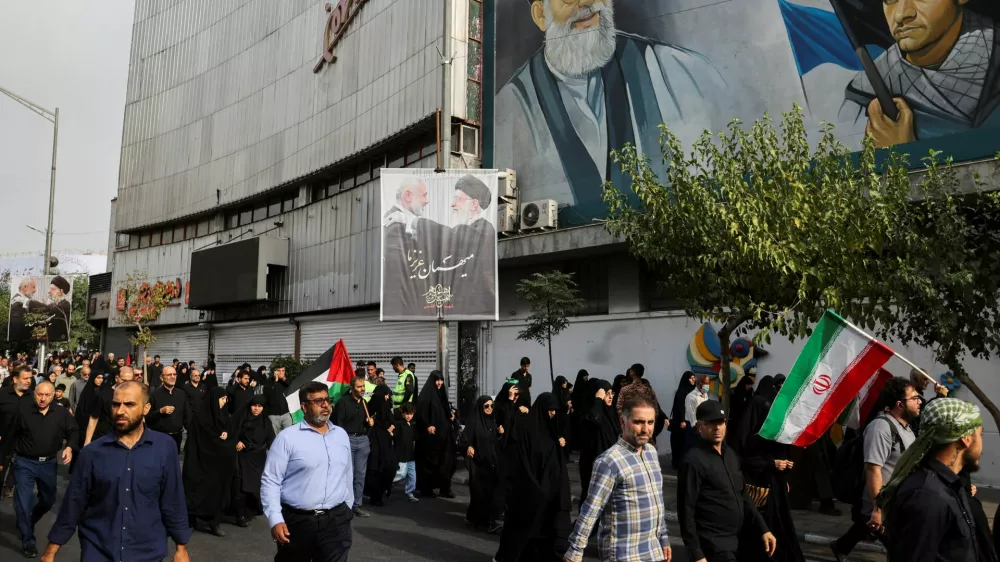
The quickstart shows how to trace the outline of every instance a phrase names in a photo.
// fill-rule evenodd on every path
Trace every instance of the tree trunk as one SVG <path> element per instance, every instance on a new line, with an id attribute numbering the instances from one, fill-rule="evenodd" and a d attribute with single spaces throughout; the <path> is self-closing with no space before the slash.
<path id="1" fill-rule="evenodd" d="M 953 359 L 947 362 L 948 367 L 958 378 L 964 386 L 966 386 L 987 410 L 993 418 L 996 425 L 1000 428 L 1000 409 L 996 405 L 975 382 L 967 373 L 959 360 Z"/>
<path id="2" fill-rule="evenodd" d="M 720 342 L 720 368 L 719 379 L 721 386 L 721 391 L 720 395 L 724 410 L 728 413 L 730 409 L 730 393 L 732 384 L 730 368 L 731 359 L 730 344 L 730 338 L 733 332 L 742 324 L 750 318 L 746 313 L 740 313 L 735 316 L 731 316 L 723 327 L 719 330 L 718 334 Z"/>
<path id="3" fill-rule="evenodd" d="M 554 372 L 552 352 L 551 335 L 551 329 L 549 329 L 547 335 L 547 347 L 549 360 L 550 372 L 550 381 L 554 386 Z"/>

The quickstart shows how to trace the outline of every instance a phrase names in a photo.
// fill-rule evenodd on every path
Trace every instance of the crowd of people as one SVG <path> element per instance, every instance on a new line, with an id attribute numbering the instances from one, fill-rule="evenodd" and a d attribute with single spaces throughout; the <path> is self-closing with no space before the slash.
<path id="1" fill-rule="evenodd" d="M 359 364 L 347 393 L 338 397 L 324 383 L 307 383 L 293 392 L 284 368 L 239 366 L 226 381 L 218 381 L 212 357 L 201 369 L 192 362 L 161 363 L 159 355 L 134 368 L 111 354 L 50 358 L 39 372 L 26 356 L 0 359 L 0 479 L 11 487 L 24 556 L 39 556 L 34 526 L 55 504 L 58 464 L 69 464 L 71 479 L 42 558 L 49 561 L 78 531 L 84 559 L 161 560 L 167 553 L 167 537 L 175 542 L 174 560 L 187 561 L 187 544 L 194 529 L 222 538 L 224 520 L 245 528 L 259 515 L 267 519 L 280 561 L 347 560 L 353 517 L 367 517 L 390 499 L 398 482 L 405 502 L 454 497 L 453 474 L 463 462 L 470 478 L 466 524 L 483 532 L 500 534 L 495 562 L 579 561 L 595 531 L 601 560 L 671 560 L 657 436 L 668 430 L 672 461 L 678 470 L 677 497 L 680 534 L 692 562 L 745 561 L 804 562 L 791 512 L 796 495 L 820 499 L 821 512 L 835 511 L 829 472 L 847 456 L 826 451 L 827 441 L 801 451 L 763 438 L 758 434 L 785 379 L 780 375 L 741 379 L 733 389 L 728 413 L 711 392 L 707 376 L 683 373 L 668 416 L 638 363 L 609 382 L 581 370 L 572 383 L 562 375 L 532 400 L 531 360 L 525 358 L 495 396 L 481 395 L 463 425 L 449 400 L 441 373 L 432 370 L 420 386 L 414 366 L 395 356 L 390 363 L 397 376 L 392 388 L 376 363 Z M 858 487 L 852 513 L 854 524 L 831 548 L 835 559 L 842 562 L 861 539 L 882 540 L 893 560 L 998 560 L 989 524 L 970 479 L 982 452 L 982 419 L 976 406 L 948 397 L 946 389 L 936 386 L 937 397 L 927 402 L 923 377 L 888 380 L 868 421 L 840 447 L 857 452 Z M 571 466 L 580 472 L 579 516 L 572 522 Z M 805 478 L 795 476 L 803 461 L 811 468 Z"/>

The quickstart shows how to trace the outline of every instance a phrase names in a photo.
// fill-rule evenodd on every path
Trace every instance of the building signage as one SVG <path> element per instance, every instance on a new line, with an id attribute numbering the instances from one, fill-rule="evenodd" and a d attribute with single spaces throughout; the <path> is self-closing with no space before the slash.
<path id="1" fill-rule="evenodd" d="M 350 23 L 368 0 L 339 0 L 335 6 L 331 3 L 327 3 L 325 9 L 328 15 L 324 29 L 323 45 L 324 47 L 322 56 L 314 68 L 314 73 L 320 72 L 326 64 L 334 64 L 338 58 L 332 53 L 336 46 L 345 33 Z"/>
<path id="2" fill-rule="evenodd" d="M 188 296 L 190 289 L 189 282 L 183 284 L 179 278 L 174 281 L 157 281 L 152 287 L 166 286 L 168 290 L 169 300 L 168 307 L 174 307 L 182 305 L 179 299 L 183 296 L 185 305 L 188 301 Z M 117 293 L 116 302 L 116 310 L 120 311 L 124 311 L 128 301 L 125 289 L 119 289 Z M 143 283 L 140 287 L 140 303 L 148 302 L 148 296 L 147 292 L 150 288 L 149 283 Z"/>

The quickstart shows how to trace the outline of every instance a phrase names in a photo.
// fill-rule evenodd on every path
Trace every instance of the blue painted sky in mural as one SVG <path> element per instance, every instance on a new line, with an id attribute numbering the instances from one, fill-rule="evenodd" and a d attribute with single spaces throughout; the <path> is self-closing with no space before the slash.
<path id="1" fill-rule="evenodd" d="M 804 75 L 822 64 L 829 63 L 851 70 L 860 71 L 862 66 L 849 41 L 837 16 L 831 11 L 797 4 L 783 0 L 777 0 L 793 52 L 799 75 Z M 869 45 L 868 50 L 874 59 L 884 52 L 883 48 Z"/>

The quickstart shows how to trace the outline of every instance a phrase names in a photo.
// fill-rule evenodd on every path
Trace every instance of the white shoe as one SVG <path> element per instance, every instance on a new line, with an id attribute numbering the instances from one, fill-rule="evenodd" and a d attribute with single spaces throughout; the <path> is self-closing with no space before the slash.
<path id="1" fill-rule="evenodd" d="M 420 500 L 414 496 L 415 495 L 411 493 L 406 495 L 408 501 L 412 502 L 413 503 L 418 503 Z"/>

